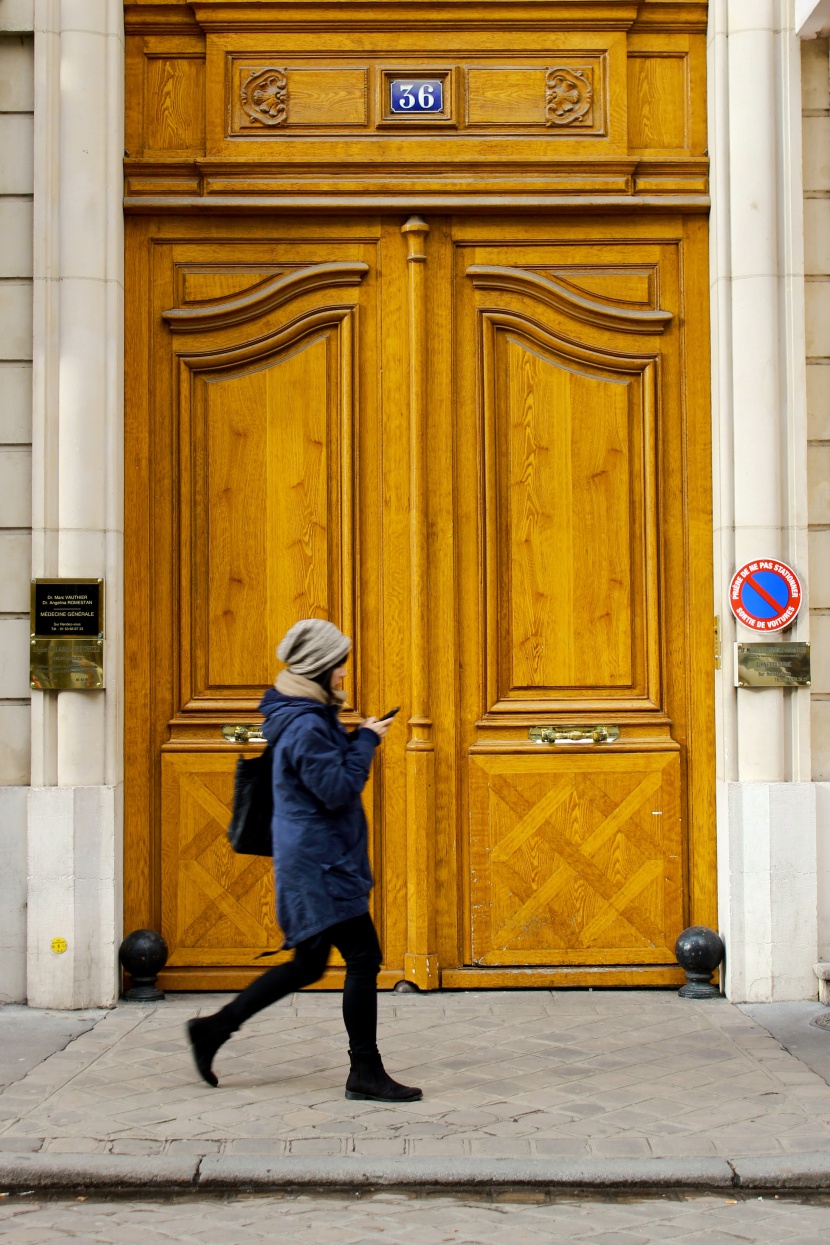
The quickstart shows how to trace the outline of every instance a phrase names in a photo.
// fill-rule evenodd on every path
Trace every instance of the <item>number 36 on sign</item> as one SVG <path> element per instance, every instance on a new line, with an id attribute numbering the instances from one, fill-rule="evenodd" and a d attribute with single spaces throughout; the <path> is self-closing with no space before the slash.
<path id="1" fill-rule="evenodd" d="M 390 84 L 391 111 L 397 115 L 418 115 L 439 113 L 443 112 L 443 79 L 393 79 Z"/>

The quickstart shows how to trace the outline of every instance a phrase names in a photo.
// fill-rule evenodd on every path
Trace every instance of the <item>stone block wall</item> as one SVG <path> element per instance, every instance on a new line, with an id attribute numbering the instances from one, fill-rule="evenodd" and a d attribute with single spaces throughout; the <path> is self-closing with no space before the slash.
<path id="1" fill-rule="evenodd" d="M 3 882 L 0 909 L 0 1002 L 19 1001 L 26 997 L 26 800 L 30 774 L 30 697 L 28 685 L 29 589 L 31 573 L 32 307 L 33 203 L 33 40 L 30 15 L 24 5 L 0 10 L 0 878 Z"/>
<path id="2" fill-rule="evenodd" d="M 804 187 L 805 289 L 808 424 L 808 483 L 810 628 L 812 663 L 811 728 L 812 776 L 817 785 L 817 826 L 819 925 L 819 959 L 830 960 L 830 39 L 816 38 L 802 43 L 802 122 Z"/>
<path id="3" fill-rule="evenodd" d="M 803 150 L 804 182 L 808 415 L 808 446 L 810 553 L 810 592 L 813 674 L 812 697 L 812 769 L 814 781 L 830 781 L 830 40 L 816 39 L 802 43 Z"/>

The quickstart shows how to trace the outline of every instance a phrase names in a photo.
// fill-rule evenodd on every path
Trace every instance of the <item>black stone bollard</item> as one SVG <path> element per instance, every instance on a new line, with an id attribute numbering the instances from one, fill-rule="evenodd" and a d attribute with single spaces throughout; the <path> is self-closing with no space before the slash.
<path id="1" fill-rule="evenodd" d="M 156 986 L 157 975 L 166 964 L 169 952 L 166 942 L 162 936 L 155 931 L 143 929 L 131 932 L 122 942 L 119 951 L 119 959 L 124 969 L 130 974 L 133 984 L 124 994 L 124 998 L 129 1001 L 144 1002 L 163 1000 L 165 996 L 163 991 Z"/>
<path id="2" fill-rule="evenodd" d="M 396 984 L 393 988 L 393 992 L 400 993 L 421 993 L 420 988 L 414 983 L 405 979 L 396 983 Z"/>
<path id="3" fill-rule="evenodd" d="M 687 982 L 677 993 L 682 997 L 702 1000 L 721 997 L 719 988 L 711 983 L 711 976 L 723 960 L 725 952 L 724 943 L 717 933 L 707 927 L 695 926 L 684 930 L 679 936 L 675 945 L 675 952 L 678 962 L 686 974 Z"/>

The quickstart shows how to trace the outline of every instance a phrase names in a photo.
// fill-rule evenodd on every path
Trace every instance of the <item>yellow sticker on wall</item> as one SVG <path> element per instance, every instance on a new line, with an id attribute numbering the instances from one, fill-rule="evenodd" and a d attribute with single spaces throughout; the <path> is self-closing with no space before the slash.
<path id="1" fill-rule="evenodd" d="M 58 954 L 62 954 L 67 950 L 68 944 L 66 939 L 61 937 L 56 937 L 52 939 L 51 946 L 52 951 Z"/>

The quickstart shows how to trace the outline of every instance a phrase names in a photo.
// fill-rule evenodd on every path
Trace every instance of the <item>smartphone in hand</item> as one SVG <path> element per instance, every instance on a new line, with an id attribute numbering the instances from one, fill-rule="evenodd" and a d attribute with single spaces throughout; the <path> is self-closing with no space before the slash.
<path id="1" fill-rule="evenodd" d="M 383 721 L 391 719 L 400 711 L 400 706 L 397 706 L 389 711 L 380 718 L 379 721 Z"/>

